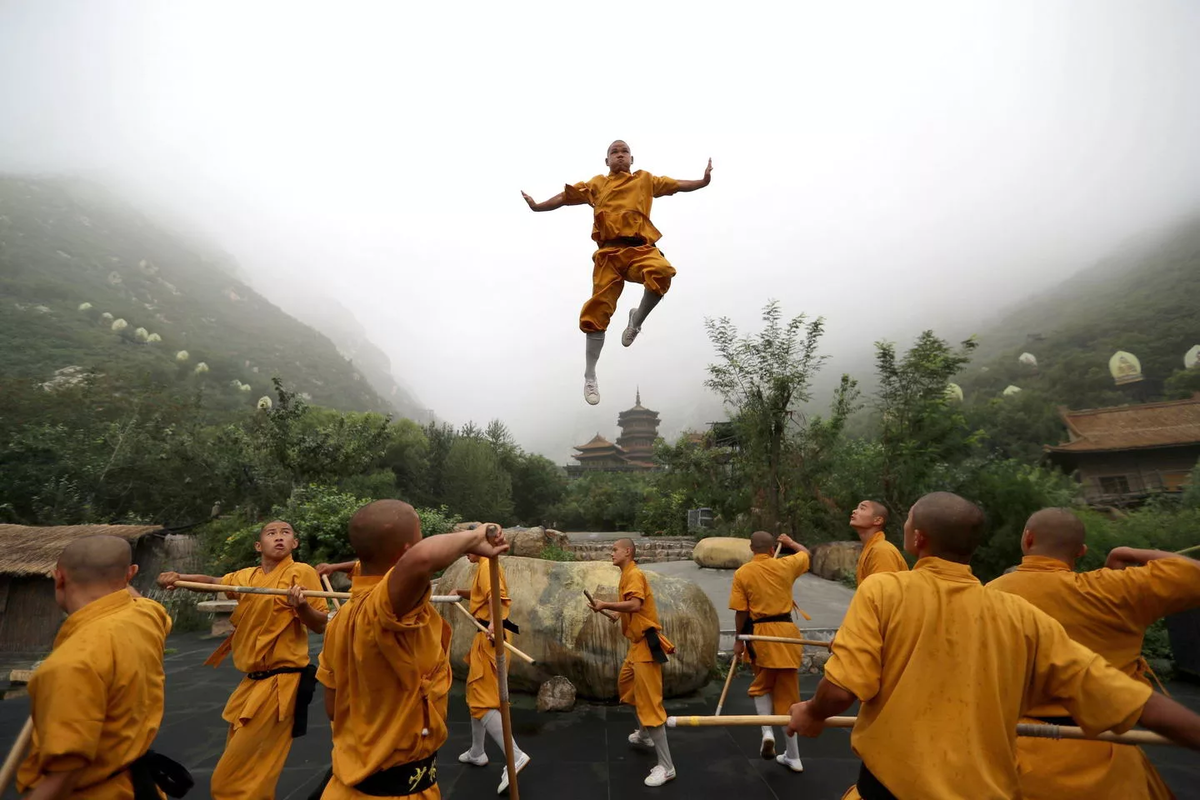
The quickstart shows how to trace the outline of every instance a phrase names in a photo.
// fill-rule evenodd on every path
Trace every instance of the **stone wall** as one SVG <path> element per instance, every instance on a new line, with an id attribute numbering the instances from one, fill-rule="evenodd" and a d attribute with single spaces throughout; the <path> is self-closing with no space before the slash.
<path id="1" fill-rule="evenodd" d="M 689 537 L 655 537 L 651 538 L 635 538 L 636 546 L 636 561 L 641 564 L 691 560 L 695 542 Z M 577 561 L 607 561 L 611 559 L 612 541 L 595 540 L 597 541 L 571 542 L 567 548 L 574 554 Z"/>

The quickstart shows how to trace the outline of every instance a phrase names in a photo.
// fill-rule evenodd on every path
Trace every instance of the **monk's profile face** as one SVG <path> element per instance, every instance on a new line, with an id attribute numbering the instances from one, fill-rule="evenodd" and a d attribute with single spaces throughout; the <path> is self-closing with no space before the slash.
<path id="1" fill-rule="evenodd" d="M 613 173 L 629 173 L 633 162 L 633 158 L 629 147 L 624 141 L 618 140 L 612 143 L 609 147 L 605 163 Z"/>
<path id="2" fill-rule="evenodd" d="M 619 540 L 613 544 L 612 551 L 612 563 L 617 566 L 622 566 L 631 559 L 631 548 L 622 544 Z"/>
<path id="3" fill-rule="evenodd" d="M 256 551 L 261 553 L 274 560 L 280 560 L 290 555 L 298 546 L 299 542 L 291 525 L 283 521 L 273 521 L 264 526 L 255 545 Z"/>
<path id="4" fill-rule="evenodd" d="M 850 526 L 857 528 L 868 528 L 873 527 L 877 524 L 878 514 L 873 502 L 868 500 L 863 500 L 852 512 L 850 518 Z"/>

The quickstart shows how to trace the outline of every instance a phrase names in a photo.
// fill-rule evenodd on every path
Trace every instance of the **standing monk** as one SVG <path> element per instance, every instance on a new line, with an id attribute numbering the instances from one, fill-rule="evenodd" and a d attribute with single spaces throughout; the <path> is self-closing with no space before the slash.
<path id="1" fill-rule="evenodd" d="M 327 620 L 327 604 L 323 598 L 305 599 L 304 591 L 321 591 L 319 578 L 311 566 L 293 561 L 292 554 L 300 544 L 290 523 L 276 520 L 263 526 L 254 547 L 261 555 L 261 564 L 217 577 L 166 572 L 158 576 L 159 585 L 171 591 L 178 580 L 220 585 L 265 587 L 289 590 L 287 595 L 228 594 L 239 603 L 230 618 L 235 630 L 204 663 L 216 667 L 232 652 L 235 667 L 246 674 L 225 705 L 223 717 L 230 725 L 224 752 L 211 777 L 211 795 L 214 800 L 271 800 L 294 738 L 306 732 L 308 707 L 316 688 L 315 666 L 309 663 L 308 630 L 323 634 Z"/>
<path id="2" fill-rule="evenodd" d="M 540 204 L 523 191 L 522 196 L 533 211 L 550 211 L 566 205 L 589 205 L 593 207 L 594 221 L 591 237 L 599 247 L 593 256 L 592 297 L 584 304 L 580 317 L 580 329 L 586 334 L 585 401 L 594 406 L 600 401 L 595 370 L 609 324 L 626 281 L 644 284 L 644 291 L 640 305 L 631 311 L 622 338 L 622 346 L 629 347 L 636 338 L 645 319 L 669 289 L 675 270 L 655 245 L 662 236 L 649 219 L 653 198 L 698 190 L 710 184 L 712 167 L 711 158 L 701 180 L 682 180 L 654 176 L 644 171 L 631 172 L 633 161 L 629 146 L 618 139 L 610 145 L 604 162 L 609 170 L 608 175 L 597 175 L 588 181 L 565 186 L 564 191 Z"/>
<path id="3" fill-rule="evenodd" d="M 1024 708 L 1052 701 L 1061 702 L 1090 736 L 1108 730 L 1123 732 L 1138 723 L 1185 746 L 1200 750 L 1200 716 L 1116 670 L 1101 657 L 1069 638 L 1060 624 L 1021 598 L 983 587 L 970 571 L 969 560 L 983 538 L 984 514 L 978 507 L 957 495 L 941 492 L 923 496 L 911 509 L 905 525 L 905 548 L 919 559 L 911 572 L 878 574 L 866 579 L 853 597 L 814 697 L 793 707 L 788 731 L 817 737 L 827 718 L 845 712 L 857 698 L 862 703 L 850 743 L 863 762 L 857 783 L 842 798 L 970 798 L 974 800 L 1010 800 L 1021 796 L 1016 755 L 1016 727 Z"/>
<path id="4" fill-rule="evenodd" d="M 59 630 L 52 651 L 35 672 L 29 684 L 33 724 L 32 749 L 18 772 L 17 787 L 27 800 L 60 800 L 67 798 L 98 800 L 156 800 L 161 797 L 158 786 L 169 788 L 177 798 L 191 786 L 191 778 L 181 766 L 150 750 L 164 714 L 164 641 L 171 629 L 171 618 L 160 604 L 140 596 L 127 584 L 137 572 L 127 540 L 103 535 L 82 538 L 64 548 L 53 574 L 56 602 L 68 616 Z"/>
<path id="5" fill-rule="evenodd" d="M 857 533 L 863 546 L 858 559 L 856 571 L 856 584 L 860 585 L 868 576 L 880 572 L 908 572 L 908 566 L 903 556 L 897 548 L 886 539 L 884 528 L 888 520 L 888 511 L 884 505 L 875 501 L 862 500 L 852 513 L 850 519 L 850 525 Z"/>
<path id="6" fill-rule="evenodd" d="M 593 600 L 591 606 L 594 612 L 609 610 L 619 613 L 623 635 L 631 642 L 617 682 L 621 703 L 635 706 L 639 728 L 628 737 L 632 745 L 653 748 L 657 754 L 658 762 L 643 783 L 648 786 L 660 786 L 676 776 L 668 745 L 665 727 L 667 717 L 663 704 L 662 666 L 675 648 L 661 632 L 654 597 L 648 582 L 636 563 L 635 545 L 631 539 L 623 538 L 615 542 L 612 549 L 612 563 L 621 569 L 618 591 L 619 600 L 614 602 Z"/>
<path id="7" fill-rule="evenodd" d="M 351 598 L 329 624 L 320 658 L 319 680 L 325 687 L 325 707 L 332 724 L 333 752 L 332 773 L 321 797 L 325 800 L 378 797 L 402 797 L 408 800 L 435 800 L 441 796 L 437 783 L 437 752 L 447 737 L 447 706 L 452 677 L 448 651 L 452 631 L 432 605 L 430 578 L 466 553 L 495 557 L 508 549 L 498 525 L 482 525 L 474 529 L 422 539 L 419 518 L 411 505 L 395 500 L 380 500 L 359 508 L 349 523 L 349 540 L 360 562 L 360 573 L 352 578 Z M 490 543 L 485 535 L 489 529 L 496 532 Z"/>
<path id="8" fill-rule="evenodd" d="M 485 730 L 505 755 L 494 638 L 494 625 L 491 619 L 490 559 L 469 552 L 466 558 L 477 567 L 470 589 L 457 589 L 457 595 L 468 599 L 468 610 L 476 620 L 487 628 L 487 632 L 477 631 L 466 659 L 469 666 L 466 690 L 466 697 L 471 716 L 472 743 L 470 749 L 459 756 L 459 761 L 476 766 L 485 766 L 489 763 L 485 750 Z M 499 571 L 504 630 L 519 634 L 519 628 L 508 620 L 511 603 L 502 564 Z M 519 774 L 531 759 L 516 743 L 514 738 L 513 742 L 515 771 Z M 506 765 L 497 792 L 502 794 L 509 784 Z M 506 673 L 512 659 L 505 659 Z"/>
<path id="9" fill-rule="evenodd" d="M 786 535 L 780 535 L 777 540 L 767 531 L 757 531 L 751 535 L 750 545 L 753 556 L 750 562 L 739 567 L 733 577 L 729 606 L 735 612 L 735 629 L 740 634 L 753 634 L 794 638 L 801 638 L 801 632 L 792 620 L 793 584 L 810 566 L 809 551 Z M 791 644 L 771 642 L 745 642 L 737 639 L 733 648 L 738 659 L 747 653 L 756 675 L 748 693 L 754 700 L 759 715 L 788 714 L 792 705 L 799 702 L 799 669 L 802 658 L 802 648 Z M 763 726 L 760 753 L 764 759 L 774 758 L 795 772 L 803 772 L 796 736 L 786 736 L 786 754 L 776 756 L 774 731 L 770 726 Z M 773 557 L 776 540 L 794 553 L 778 560 Z"/>
<path id="10" fill-rule="evenodd" d="M 1084 524 L 1066 508 L 1047 508 L 1030 516 L 1022 536 L 1023 561 L 1016 571 L 991 581 L 987 586 L 1021 596 L 1062 624 L 1070 638 L 1101 655 L 1119 671 L 1149 686 L 1141 651 L 1146 628 L 1164 616 L 1200 606 L 1200 562 L 1161 551 L 1116 548 L 1109 554 L 1106 568 L 1077 574 L 1073 568 L 1086 551 Z M 1031 800 L 1059 800 L 1066 797 L 1113 798 L 1131 800 L 1174 797 L 1139 747 L 1109 743 L 1068 740 L 1050 741 L 1021 738 L 1016 742 L 1022 797 Z M 1052 702 L 1029 709 L 1030 722 L 1047 721 L 1074 726 L 1062 704 Z"/>

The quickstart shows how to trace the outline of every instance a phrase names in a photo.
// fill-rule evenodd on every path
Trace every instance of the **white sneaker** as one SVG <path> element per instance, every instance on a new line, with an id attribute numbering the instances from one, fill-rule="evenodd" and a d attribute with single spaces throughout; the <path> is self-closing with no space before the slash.
<path id="1" fill-rule="evenodd" d="M 584 394 L 586 402 L 591 405 L 597 405 L 600 401 L 600 397 L 598 389 L 598 381 L 595 379 L 585 379 Z"/>
<path id="2" fill-rule="evenodd" d="M 640 332 L 640 327 L 634 326 L 634 320 L 637 308 L 630 310 L 627 326 L 622 334 L 621 342 L 624 347 L 628 347 L 632 345 L 637 336 Z"/>
<path id="3" fill-rule="evenodd" d="M 631 745 L 644 747 L 652 750 L 655 746 L 653 740 L 647 735 L 642 734 L 640 731 L 635 731 L 629 735 L 628 740 Z"/>
<path id="4" fill-rule="evenodd" d="M 800 773 L 804 771 L 804 768 L 802 762 L 799 758 L 793 759 L 789 758 L 786 754 L 779 754 L 776 758 L 777 763 L 784 765 L 794 772 Z"/>
<path id="5" fill-rule="evenodd" d="M 476 766 L 485 766 L 490 762 L 485 752 L 477 757 L 471 755 L 471 751 L 469 750 L 461 753 L 458 759 L 460 762 L 470 764 Z"/>
<path id="6" fill-rule="evenodd" d="M 776 757 L 775 746 L 775 740 L 773 734 L 762 738 L 760 749 L 760 755 L 765 761 Z"/>
<path id="7" fill-rule="evenodd" d="M 669 772 L 660 765 L 656 765 L 644 781 L 645 786 L 656 787 L 676 778 L 676 770 L 672 768 Z"/>
<path id="8" fill-rule="evenodd" d="M 523 751 L 516 760 L 514 765 L 516 774 L 519 774 L 523 769 L 531 760 L 530 756 Z M 502 778 L 497 790 L 497 794 L 502 794 L 509 787 L 509 779 L 506 765 L 502 774 Z"/>

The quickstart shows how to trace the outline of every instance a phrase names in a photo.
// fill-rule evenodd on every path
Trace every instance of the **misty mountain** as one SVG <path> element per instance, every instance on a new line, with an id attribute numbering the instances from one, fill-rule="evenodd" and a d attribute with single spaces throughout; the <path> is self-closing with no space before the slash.
<path id="1" fill-rule="evenodd" d="M 272 395 L 271 380 L 274 375 L 315 404 L 345 410 L 392 412 L 394 404 L 382 396 L 369 377 L 379 357 L 357 367 L 346 359 L 370 350 L 361 344 L 343 356 L 330 338 L 287 314 L 242 282 L 233 259 L 161 226 L 96 185 L 71 179 L 2 175 L 0 183 L 0 376 L 63 383 L 90 371 L 137 381 L 185 381 L 208 396 L 216 408 L 252 407 L 263 395 Z"/>

